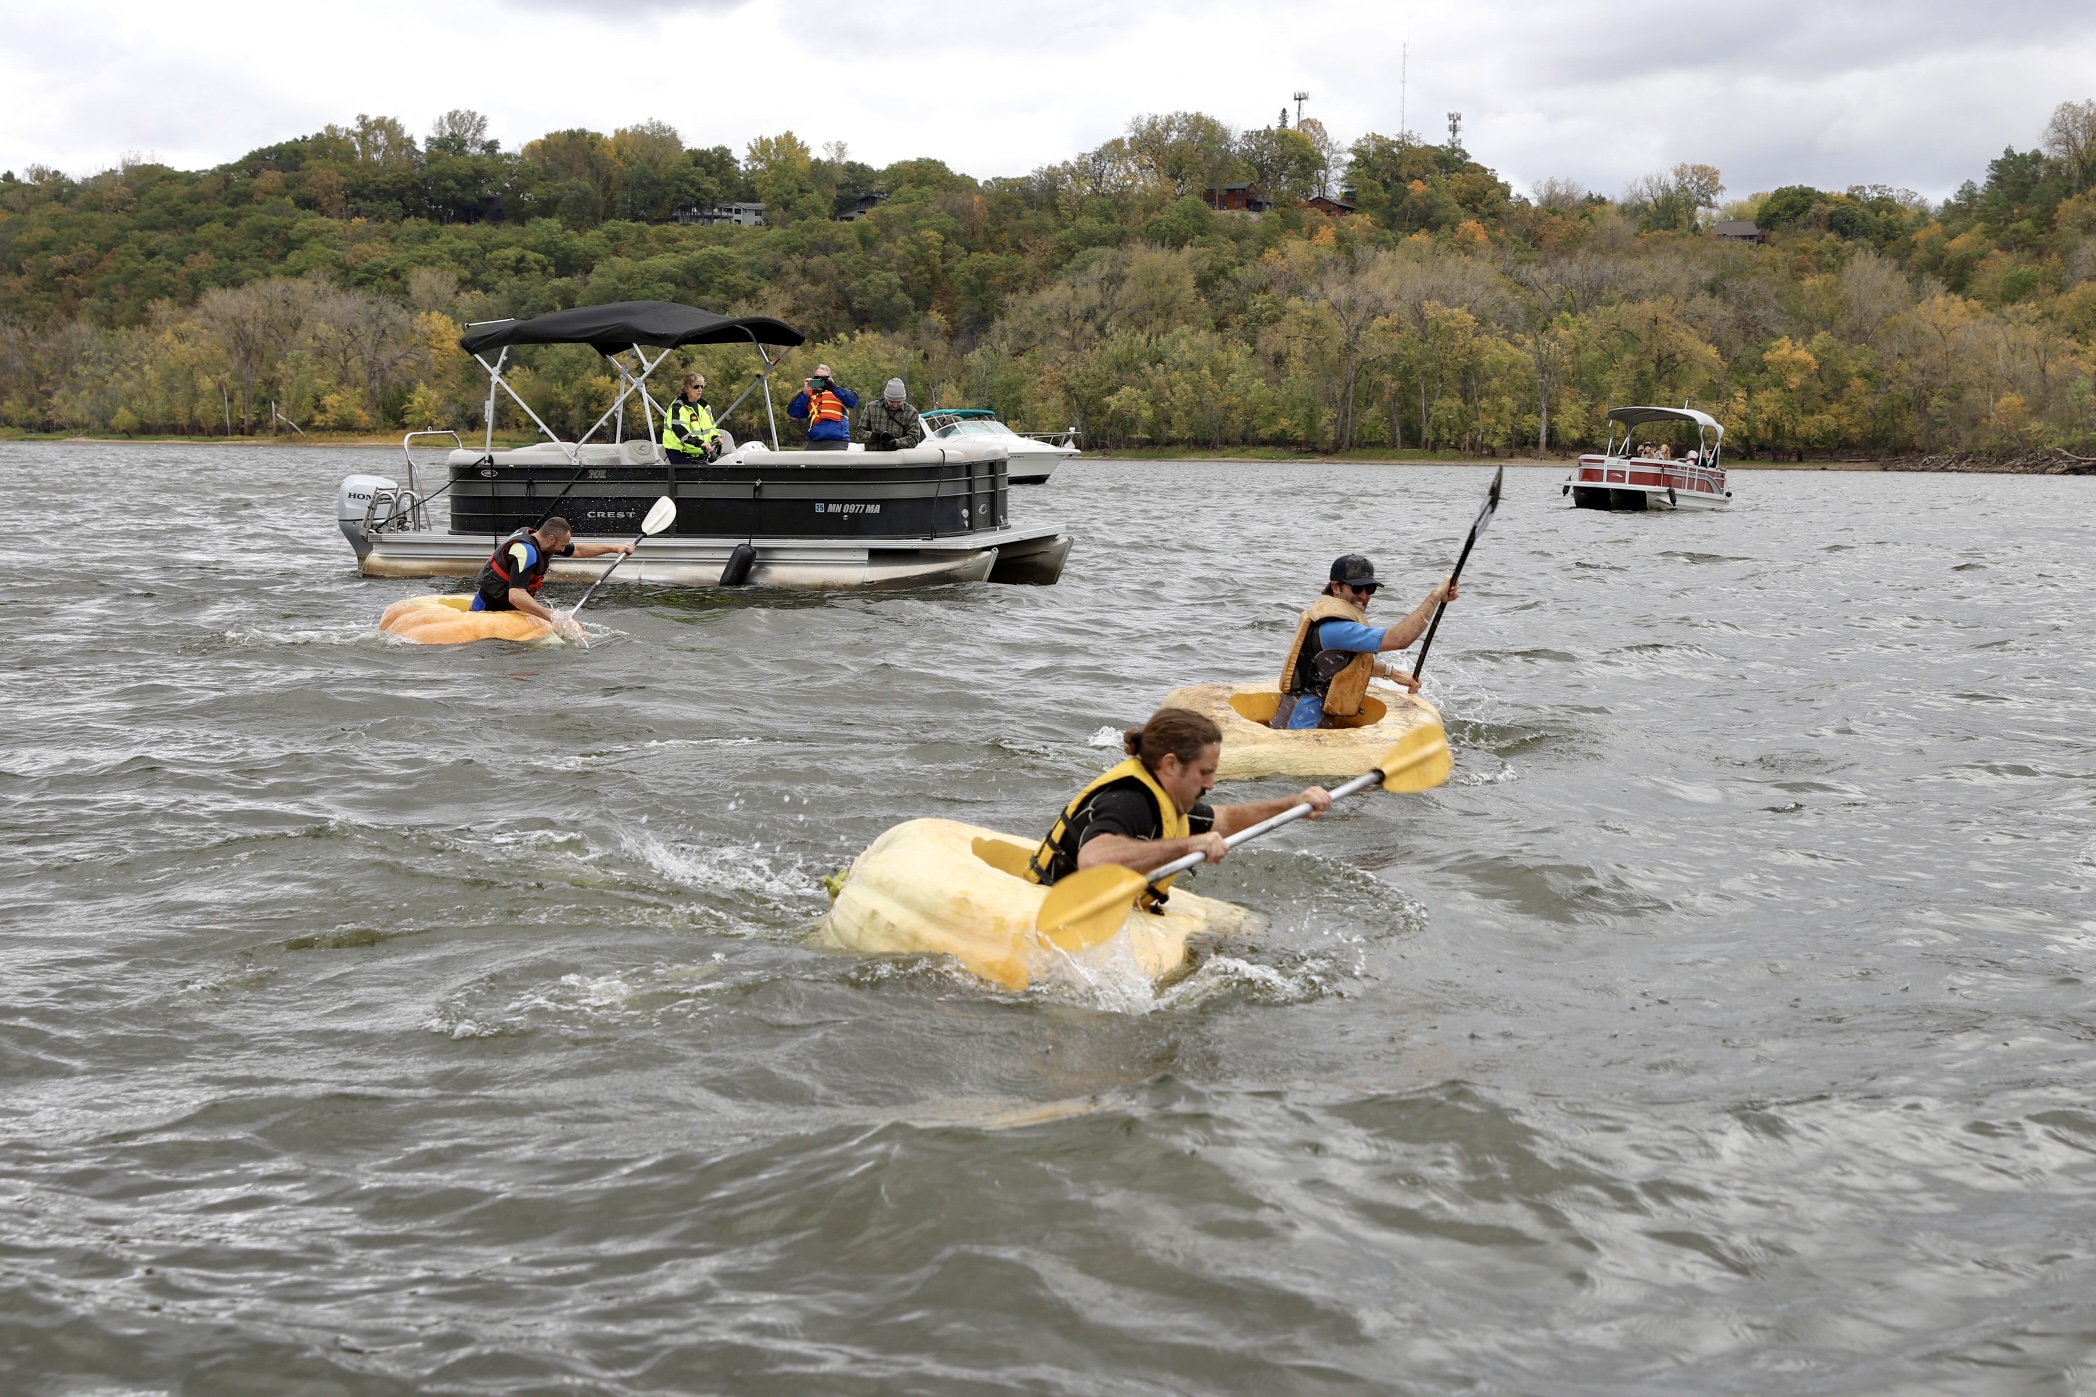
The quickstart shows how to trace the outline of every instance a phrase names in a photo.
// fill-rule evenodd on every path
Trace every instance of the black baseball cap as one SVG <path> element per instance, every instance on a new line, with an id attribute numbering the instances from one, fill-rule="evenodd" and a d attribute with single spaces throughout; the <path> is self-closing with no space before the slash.
<path id="1" fill-rule="evenodd" d="M 1379 588 L 1381 584 L 1376 578 L 1373 564 L 1367 557 L 1357 554 L 1346 554 L 1333 561 L 1330 572 L 1330 580 L 1369 590 Z"/>

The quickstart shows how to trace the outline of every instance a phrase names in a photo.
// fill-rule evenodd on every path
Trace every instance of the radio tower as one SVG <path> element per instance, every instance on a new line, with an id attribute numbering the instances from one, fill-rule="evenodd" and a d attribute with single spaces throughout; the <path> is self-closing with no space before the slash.
<path id="1" fill-rule="evenodd" d="M 1300 129 L 1302 118 L 1302 106 L 1310 94 L 1305 91 L 1298 90 L 1293 93 L 1293 99 L 1296 105 L 1296 126 Z"/>

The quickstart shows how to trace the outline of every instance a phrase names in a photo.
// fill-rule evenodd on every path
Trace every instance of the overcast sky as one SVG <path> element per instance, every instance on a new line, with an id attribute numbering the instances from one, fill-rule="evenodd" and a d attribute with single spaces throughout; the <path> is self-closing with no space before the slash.
<path id="1" fill-rule="evenodd" d="M 478 109 L 508 147 L 552 129 L 669 121 L 690 145 L 730 145 L 790 127 L 813 146 L 840 139 L 869 164 L 930 155 L 974 176 L 1020 174 L 1114 136 L 1136 112 L 1200 109 L 1239 127 L 1268 124 L 1296 89 L 1338 139 L 1399 130 L 1401 101 L 1412 129 L 1440 139 L 1448 110 L 1461 110 L 1466 147 L 1520 190 L 1557 175 L 1614 195 L 1629 178 L 1688 159 L 1720 166 L 1732 198 L 1783 184 L 1892 183 L 1940 199 L 2009 144 L 2031 148 L 2058 102 L 2096 97 L 2096 3 L 2091 0 L 1739 0 L 1685 4 L 1646 0 L 1347 4 L 1316 0 L 1062 0 L 1057 4 L 742 0 L 362 0 L 354 5 L 215 0 L 146 4 L 123 0 L 18 0 L 0 34 L 0 169 L 43 163 L 84 175 L 134 153 L 194 169 L 362 112 L 399 116 L 419 137 L 447 107 Z M 1409 89 L 1401 94 L 1400 53 L 1409 37 Z"/>

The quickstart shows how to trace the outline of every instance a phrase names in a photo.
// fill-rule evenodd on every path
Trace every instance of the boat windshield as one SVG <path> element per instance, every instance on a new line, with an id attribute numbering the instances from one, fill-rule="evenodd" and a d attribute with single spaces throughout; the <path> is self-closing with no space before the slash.
<path id="1" fill-rule="evenodd" d="M 971 436 L 997 437 L 1018 435 L 1003 423 L 995 420 L 965 419 L 938 428 L 933 435 L 943 438 Z"/>

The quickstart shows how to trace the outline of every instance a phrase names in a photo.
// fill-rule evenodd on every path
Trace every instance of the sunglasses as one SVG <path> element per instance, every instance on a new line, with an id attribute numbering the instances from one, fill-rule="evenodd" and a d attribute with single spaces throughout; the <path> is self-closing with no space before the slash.
<path id="1" fill-rule="evenodd" d="M 1344 583 L 1340 584 L 1354 591 L 1373 595 L 1381 586 L 1381 582 L 1353 583 Z"/>

